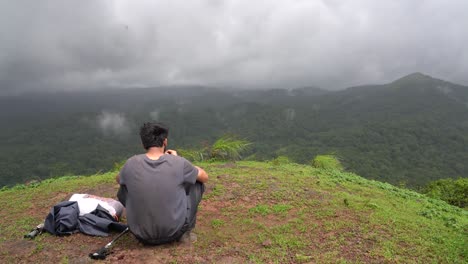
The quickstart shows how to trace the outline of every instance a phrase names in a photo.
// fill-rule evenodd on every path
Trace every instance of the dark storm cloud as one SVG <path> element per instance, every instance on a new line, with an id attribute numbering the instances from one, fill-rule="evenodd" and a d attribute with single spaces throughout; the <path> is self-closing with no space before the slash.
<path id="1" fill-rule="evenodd" d="M 459 83 L 468 84 L 468 52 L 466 46 L 468 39 L 468 19 L 465 13 L 468 8 L 468 1 L 418 0 L 384 1 L 361 0 L 353 1 L 336 0 L 328 1 L 273 0 L 255 1 L 228 0 L 182 1 L 97 1 L 6 1 L 0 1 L 0 88 L 3 92 L 27 90 L 56 89 L 91 89 L 107 87 L 124 87 L 178 84 L 200 84 L 222 86 L 263 87 L 290 87 L 312 85 L 335 89 L 358 84 L 387 82 L 406 74 L 417 71 Z"/>

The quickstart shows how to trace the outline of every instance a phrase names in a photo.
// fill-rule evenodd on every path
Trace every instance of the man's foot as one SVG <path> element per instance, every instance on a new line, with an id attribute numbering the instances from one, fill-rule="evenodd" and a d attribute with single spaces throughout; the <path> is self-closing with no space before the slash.
<path id="1" fill-rule="evenodd" d="M 184 233 L 180 239 L 179 242 L 183 244 L 189 244 L 193 243 L 197 241 L 197 235 L 194 233 L 190 231 L 188 231 Z"/>

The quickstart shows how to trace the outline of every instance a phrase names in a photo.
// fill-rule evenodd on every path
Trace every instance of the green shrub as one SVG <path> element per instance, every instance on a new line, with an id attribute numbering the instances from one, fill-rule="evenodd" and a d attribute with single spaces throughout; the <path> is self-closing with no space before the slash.
<path id="1" fill-rule="evenodd" d="M 278 156 L 278 157 L 272 160 L 271 161 L 272 164 L 276 166 L 290 164 L 291 162 L 289 158 L 285 156 Z"/>
<path id="2" fill-rule="evenodd" d="M 452 179 L 443 179 L 429 182 L 426 186 L 421 192 L 432 198 L 435 198 L 443 200 L 450 204 L 463 208 L 468 207 L 468 178 L 460 178 L 456 180 Z"/>
<path id="3" fill-rule="evenodd" d="M 335 156 L 331 155 L 317 155 L 312 161 L 312 166 L 316 168 L 327 169 L 343 170 L 343 168 L 340 162 Z"/>
<path id="4" fill-rule="evenodd" d="M 211 149 L 211 158 L 218 160 L 237 160 L 241 159 L 240 153 L 246 149 L 251 143 L 247 141 L 236 138 L 232 136 L 223 136 L 214 143 Z"/>
<path id="5" fill-rule="evenodd" d="M 215 143 L 211 146 L 204 146 L 198 150 L 190 149 L 177 149 L 178 155 L 179 155 L 193 162 L 214 161 L 218 160 L 223 161 L 229 160 L 233 161 L 241 159 L 240 153 L 246 149 L 251 143 L 247 141 L 239 139 L 233 136 L 224 136 L 215 141 Z"/>
<path id="6" fill-rule="evenodd" d="M 113 167 L 113 171 L 117 171 L 119 172 L 125 164 L 126 162 L 126 160 L 123 160 L 119 162 L 115 162 Z"/>
<path id="7" fill-rule="evenodd" d="M 198 151 L 190 149 L 177 149 L 178 155 L 179 155 L 193 162 L 198 162 L 205 161 L 208 156 L 207 152 L 206 154 L 206 149 L 202 149 L 201 151 Z"/>

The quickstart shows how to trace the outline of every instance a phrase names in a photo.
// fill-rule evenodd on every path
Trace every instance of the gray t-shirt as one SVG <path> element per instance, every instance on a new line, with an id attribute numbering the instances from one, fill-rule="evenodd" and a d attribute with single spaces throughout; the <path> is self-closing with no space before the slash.
<path id="1" fill-rule="evenodd" d="M 182 228 L 188 215 L 187 210 L 190 205 L 185 190 L 185 186 L 195 184 L 198 173 L 198 169 L 194 167 L 191 163 L 184 158 L 177 156 L 166 154 L 162 156 L 157 160 L 151 160 L 144 154 L 134 156 L 127 160 L 120 173 L 120 181 L 121 189 L 125 190 L 123 196 L 125 201 L 120 201 L 126 206 L 127 222 L 133 234 L 141 239 L 150 241 L 172 237 L 176 232 Z"/>

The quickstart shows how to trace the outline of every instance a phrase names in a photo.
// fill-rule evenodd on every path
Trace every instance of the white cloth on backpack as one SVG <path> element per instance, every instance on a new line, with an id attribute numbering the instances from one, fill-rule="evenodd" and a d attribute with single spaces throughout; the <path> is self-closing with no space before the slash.
<path id="1" fill-rule="evenodd" d="M 77 201 L 79 208 L 79 215 L 82 216 L 91 212 L 97 208 L 98 204 L 108 211 L 114 218 L 119 219 L 121 215 L 123 210 L 123 206 L 120 202 L 110 198 L 101 197 L 93 195 L 87 194 L 73 194 L 69 200 L 70 201 Z"/>

